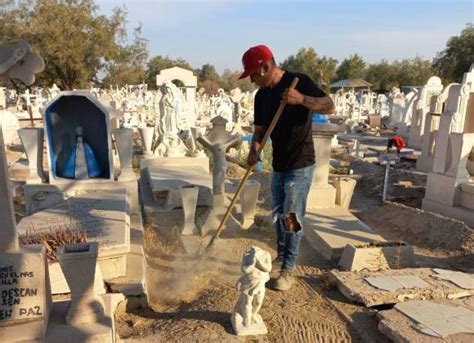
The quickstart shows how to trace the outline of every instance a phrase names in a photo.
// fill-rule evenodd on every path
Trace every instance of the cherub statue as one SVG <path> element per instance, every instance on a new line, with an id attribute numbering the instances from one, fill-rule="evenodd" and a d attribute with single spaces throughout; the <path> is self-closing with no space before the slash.
<path id="1" fill-rule="evenodd" d="M 245 254 L 242 260 L 241 267 L 243 274 L 239 279 L 236 285 L 237 289 L 241 292 L 238 300 L 235 305 L 231 320 L 235 333 L 240 336 L 247 335 L 267 334 L 267 330 L 266 326 L 258 312 L 262 306 L 265 294 L 265 284 L 270 278 L 269 274 L 272 268 L 271 256 L 270 253 L 256 246 L 252 246 Z"/>

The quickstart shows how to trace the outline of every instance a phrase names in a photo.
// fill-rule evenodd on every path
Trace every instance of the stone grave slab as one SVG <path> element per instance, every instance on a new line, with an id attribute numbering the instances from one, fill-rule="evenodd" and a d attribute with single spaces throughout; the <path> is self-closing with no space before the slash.
<path id="1" fill-rule="evenodd" d="M 404 303 L 397 304 L 393 309 L 382 311 L 377 314 L 379 321 L 379 331 L 395 342 L 417 342 L 421 343 L 452 342 L 470 342 L 474 341 L 474 297 L 464 298 L 465 299 L 448 300 L 426 301 L 411 301 Z"/>
<path id="2" fill-rule="evenodd" d="M 45 248 L 41 245 L 29 245 L 21 248 L 17 253 L 0 253 L 0 336 L 2 341 L 9 342 L 24 340 L 41 339 L 45 335 L 48 325 L 51 309 L 51 294 Z"/>
<path id="3" fill-rule="evenodd" d="M 383 271 L 373 272 L 369 271 L 351 272 L 343 272 L 335 270 L 330 272 L 331 281 L 335 284 L 340 292 L 348 299 L 356 303 L 360 303 L 368 307 L 387 304 L 393 304 L 410 300 L 431 300 L 454 299 L 474 295 L 474 289 L 463 289 L 451 282 L 433 277 L 433 271 L 429 268 L 408 268 L 404 269 L 394 269 Z M 422 288 L 400 288 L 390 291 L 378 288 L 370 284 L 366 278 L 391 277 L 400 280 L 404 280 L 407 282 L 415 280 L 410 278 L 405 279 L 399 277 L 417 277 L 429 286 Z"/>
<path id="4" fill-rule="evenodd" d="M 197 205 L 212 206 L 212 178 L 202 167 L 196 166 L 190 168 L 183 166 L 161 166 L 158 168 L 148 167 L 145 170 L 155 201 L 159 201 L 159 197 L 168 196 L 168 192 L 175 192 L 174 196 L 169 197 L 167 201 L 167 207 L 180 207 L 181 205 L 180 195 L 179 191 L 180 187 L 194 185 L 199 186 L 199 192 Z"/>
<path id="5" fill-rule="evenodd" d="M 367 270 L 374 271 L 393 268 L 394 269 L 400 268 L 415 267 L 416 263 L 413 248 L 409 245 L 402 242 L 387 242 L 374 245 L 365 244 L 361 246 L 355 246 L 348 244 L 344 249 L 341 258 L 338 263 L 340 267 L 346 270 L 353 271 Z"/>
<path id="6" fill-rule="evenodd" d="M 88 241 L 99 243 L 99 260 L 104 279 L 122 276 L 126 274 L 126 257 L 130 250 L 130 220 L 128 214 L 126 190 L 84 193 L 63 202 L 53 207 L 36 213 L 21 220 L 17 227 L 18 234 L 26 234 L 45 233 L 66 228 L 82 230 L 86 233 Z"/>
<path id="7" fill-rule="evenodd" d="M 454 271 L 435 268 L 432 270 L 436 273 L 431 276 L 436 278 L 443 279 L 449 281 L 453 283 L 459 287 L 465 289 L 474 289 L 474 277 L 471 275 L 466 273 Z"/>
<path id="8" fill-rule="evenodd" d="M 178 166 L 193 169 L 195 166 L 200 167 L 206 170 L 206 174 L 210 174 L 209 163 L 209 158 L 206 156 L 198 156 L 196 157 L 157 157 L 147 158 L 145 157 L 141 159 L 141 169 L 148 167 L 157 168 L 165 166 Z"/>
<path id="9" fill-rule="evenodd" d="M 356 246 L 366 244 L 386 242 L 384 238 L 379 235 L 374 233 L 370 228 L 345 209 L 337 207 L 336 208 L 320 209 L 308 211 L 305 218 L 305 236 L 312 247 L 328 260 L 334 260 L 340 258 L 346 245 L 350 244 Z"/>
<path id="10" fill-rule="evenodd" d="M 394 276 L 388 276 L 370 277 L 364 278 L 368 283 L 376 288 L 392 292 L 401 289 L 422 288 L 426 288 L 430 286 L 417 276 L 409 275 L 396 275 Z"/>

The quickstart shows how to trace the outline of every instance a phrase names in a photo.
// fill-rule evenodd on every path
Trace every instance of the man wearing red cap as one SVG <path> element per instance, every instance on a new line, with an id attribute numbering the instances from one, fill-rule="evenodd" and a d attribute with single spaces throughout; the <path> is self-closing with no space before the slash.
<path id="1" fill-rule="evenodd" d="M 271 50 L 262 44 L 248 49 L 242 57 L 244 72 L 240 78 L 250 77 L 252 82 L 260 87 L 255 97 L 254 110 L 254 133 L 248 158 L 248 165 L 256 165 L 258 157 L 256 152 L 268 126 L 272 120 L 282 100 L 287 100 L 287 105 L 271 135 L 273 152 L 273 170 L 271 186 L 272 194 L 272 210 L 277 233 L 277 260 L 281 268 L 280 276 L 275 283 L 274 288 L 278 290 L 289 290 L 294 282 L 292 274 L 296 267 L 296 261 L 303 230 L 302 222 L 305 214 L 307 197 L 311 185 L 315 161 L 315 155 L 312 134 L 312 119 L 311 112 L 326 114 L 334 113 L 335 108 L 332 100 L 306 75 L 283 70 L 277 66 Z M 295 89 L 289 91 L 289 87 L 294 77 L 298 77 L 299 81 Z"/>

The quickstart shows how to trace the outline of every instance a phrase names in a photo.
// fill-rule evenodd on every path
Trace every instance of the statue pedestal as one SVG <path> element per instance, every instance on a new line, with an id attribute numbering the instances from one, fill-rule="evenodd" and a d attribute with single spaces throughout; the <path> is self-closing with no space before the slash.
<path id="1" fill-rule="evenodd" d="M 231 322 L 235 333 L 239 336 L 260 335 L 267 334 L 268 332 L 267 328 L 263 320 L 259 314 L 255 314 L 256 322 L 251 325 L 247 327 L 243 325 L 243 320 L 242 316 L 238 313 L 234 312 L 231 317 Z"/>

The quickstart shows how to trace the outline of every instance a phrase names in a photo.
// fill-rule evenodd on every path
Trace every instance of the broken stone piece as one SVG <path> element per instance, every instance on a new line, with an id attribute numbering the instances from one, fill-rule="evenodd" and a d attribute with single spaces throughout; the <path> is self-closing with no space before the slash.
<path id="1" fill-rule="evenodd" d="M 431 276 L 438 279 L 447 280 L 464 289 L 474 289 L 474 277 L 466 273 L 455 271 L 435 268 L 432 270 L 436 273 Z"/>
<path id="2" fill-rule="evenodd" d="M 396 276 L 388 276 L 370 277 L 364 278 L 368 283 L 374 287 L 391 292 L 395 291 L 399 289 L 422 288 L 427 288 L 431 286 L 416 275 L 398 275 Z"/>
<path id="3" fill-rule="evenodd" d="M 418 330 L 427 335 L 438 337 L 446 337 L 449 335 L 457 333 L 470 333 L 474 334 L 474 312 L 462 306 L 454 306 L 439 304 L 429 301 L 410 301 L 408 302 L 396 304 L 394 308 L 417 323 L 414 327 Z"/>
<path id="4" fill-rule="evenodd" d="M 346 270 L 355 271 L 367 270 L 372 271 L 391 269 L 396 269 L 412 267 L 416 266 L 415 256 L 412 247 L 402 242 L 382 242 L 384 243 L 373 244 L 357 245 L 348 244 L 344 249 L 340 260 L 339 261 L 339 266 Z"/>

